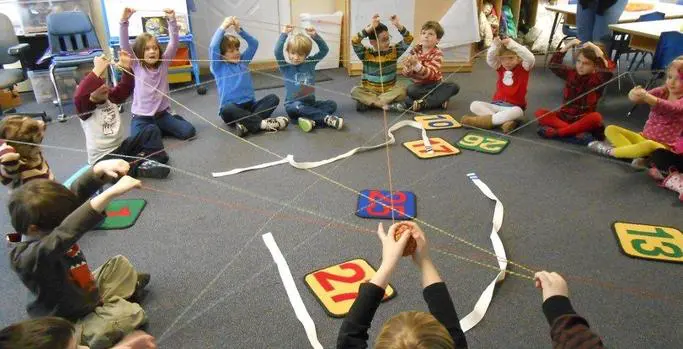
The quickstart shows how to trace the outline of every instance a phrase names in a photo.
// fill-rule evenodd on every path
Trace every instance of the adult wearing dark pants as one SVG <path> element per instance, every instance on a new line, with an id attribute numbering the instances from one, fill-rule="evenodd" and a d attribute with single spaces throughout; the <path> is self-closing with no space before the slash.
<path id="1" fill-rule="evenodd" d="M 248 132 L 253 133 L 259 132 L 262 128 L 262 120 L 267 122 L 273 112 L 277 107 L 279 103 L 279 98 L 272 93 L 257 101 L 252 100 L 242 103 L 229 103 L 221 107 L 219 114 L 224 122 L 229 126 L 236 127 L 236 123 L 244 126 Z"/>
<path id="2" fill-rule="evenodd" d="M 582 42 L 589 42 L 608 44 L 611 40 L 611 31 L 608 25 L 617 23 L 623 12 L 629 0 L 580 0 L 577 6 L 577 23 L 578 39 Z"/>
<path id="3" fill-rule="evenodd" d="M 451 97 L 456 95 L 459 91 L 459 87 L 456 83 L 442 82 L 437 83 L 427 84 L 412 84 L 407 87 L 407 97 L 404 105 L 414 105 L 414 101 L 422 101 L 421 106 L 421 110 L 440 108 L 443 108 L 448 105 L 443 104 L 448 101 Z"/>

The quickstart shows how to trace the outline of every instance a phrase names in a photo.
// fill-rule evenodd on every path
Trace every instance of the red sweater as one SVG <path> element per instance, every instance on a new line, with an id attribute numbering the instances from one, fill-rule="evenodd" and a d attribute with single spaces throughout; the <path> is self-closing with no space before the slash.
<path id="1" fill-rule="evenodd" d="M 93 111 L 98 106 L 90 100 L 90 94 L 106 82 L 103 79 L 91 72 L 81 81 L 76 90 L 74 97 L 74 103 L 77 111 L 81 120 L 87 120 L 92 114 L 87 112 Z M 115 104 L 120 104 L 125 102 L 132 92 L 134 88 L 134 80 L 132 76 L 127 73 L 123 73 L 121 80 L 117 86 L 109 89 L 109 100 Z"/>
<path id="2" fill-rule="evenodd" d="M 608 61 L 608 68 L 598 68 L 595 73 L 584 75 L 579 75 L 573 67 L 565 66 L 562 62 L 567 52 L 556 52 L 552 57 L 549 66 L 553 73 L 566 81 L 563 93 L 563 104 L 559 114 L 565 121 L 572 122 L 576 121 L 584 114 L 596 111 L 598 103 L 602 95 L 603 88 L 595 88 L 609 81 L 613 76 L 613 71 L 616 66 L 614 62 Z"/>
<path id="3" fill-rule="evenodd" d="M 416 55 L 419 65 L 419 69 L 412 71 L 408 74 L 406 76 L 411 78 L 415 84 L 429 84 L 441 82 L 443 75 L 442 77 L 441 67 L 443 60 L 443 52 L 436 46 L 428 51 L 423 51 L 422 44 L 417 44 L 410 53 Z"/>
<path id="4" fill-rule="evenodd" d="M 493 102 L 503 102 L 518 106 L 526 110 L 526 96 L 530 72 L 524 68 L 522 64 L 518 64 L 512 71 L 507 71 L 504 67 L 500 66 L 497 70 L 498 79 L 497 80 L 496 91 L 493 97 Z M 506 85 L 506 74 L 512 76 L 512 81 L 510 85 Z"/>

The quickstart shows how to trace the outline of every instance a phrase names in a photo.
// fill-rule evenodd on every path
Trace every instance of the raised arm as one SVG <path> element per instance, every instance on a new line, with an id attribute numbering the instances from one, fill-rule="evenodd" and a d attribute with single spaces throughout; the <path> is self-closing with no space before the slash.
<path id="1" fill-rule="evenodd" d="M 409 49 L 412 42 L 414 38 L 408 30 L 401 24 L 398 15 L 391 15 L 391 22 L 397 29 L 403 38 L 401 41 L 396 44 L 397 53 L 397 57 L 399 57 Z"/>
<path id="2" fill-rule="evenodd" d="M 318 46 L 319 52 L 314 55 L 309 57 L 308 60 L 313 62 L 317 64 L 321 60 L 328 54 L 329 50 L 328 46 L 324 40 L 314 29 L 311 31 L 312 28 L 306 28 L 307 33 L 308 33 Z"/>
<path id="3" fill-rule="evenodd" d="M 522 60 L 522 65 L 525 70 L 530 71 L 533 67 L 535 63 L 535 57 L 531 51 L 524 46 L 508 38 L 505 42 L 506 47 L 516 53 Z"/>
<path id="4" fill-rule="evenodd" d="M 567 79 L 572 68 L 568 67 L 569 66 L 564 65 L 563 61 L 566 55 L 567 51 L 556 51 L 552 56 L 548 64 L 549 69 L 557 76 L 565 81 Z"/>
<path id="5" fill-rule="evenodd" d="M 495 70 L 497 70 L 501 65 L 501 63 L 499 57 L 497 56 L 501 43 L 499 38 L 494 38 L 492 45 L 491 45 L 487 51 L 486 61 L 489 66 Z"/>
<path id="6" fill-rule="evenodd" d="M 283 29 L 283 31 L 277 41 L 275 47 L 274 52 L 277 62 L 280 67 L 287 65 L 283 51 L 284 51 L 284 47 L 289 33 L 293 30 L 293 26 L 287 24 Z"/>
<path id="7" fill-rule="evenodd" d="M 177 24 L 177 20 L 175 16 L 175 11 L 168 9 L 164 10 L 167 16 L 168 27 L 169 31 L 169 42 L 162 56 L 162 58 L 166 60 L 167 64 L 171 64 L 169 60 L 174 58 L 176 54 L 178 48 L 179 40 L 179 29 Z"/>
<path id="8" fill-rule="evenodd" d="M 245 31 L 242 27 L 238 33 L 247 43 L 247 48 L 241 56 L 241 60 L 248 61 L 244 63 L 249 63 L 255 55 L 257 51 L 259 44 L 258 40 Z"/>
<path id="9" fill-rule="evenodd" d="M 129 20 L 132 15 L 135 11 L 134 9 L 126 7 L 123 12 L 120 22 L 120 28 L 119 37 L 121 50 L 123 50 L 131 54 L 135 59 L 140 57 L 136 57 L 130 45 L 129 34 L 128 35 L 129 24 Z"/>
<path id="10" fill-rule="evenodd" d="M 220 45 L 223 38 L 225 34 L 225 29 L 223 25 L 217 29 L 212 38 L 209 47 L 209 56 L 211 60 L 210 64 L 210 68 L 211 72 L 215 74 L 217 67 L 222 63 L 224 59 L 222 56 Z"/>

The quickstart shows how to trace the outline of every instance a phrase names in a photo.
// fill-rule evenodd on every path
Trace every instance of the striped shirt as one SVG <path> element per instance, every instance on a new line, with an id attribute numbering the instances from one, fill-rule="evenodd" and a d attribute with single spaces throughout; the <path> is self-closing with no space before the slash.
<path id="1" fill-rule="evenodd" d="M 405 27 L 399 31 L 403 37 L 403 40 L 390 46 L 388 50 L 378 52 L 375 48 L 363 46 L 362 41 L 368 34 L 365 29 L 358 33 L 352 40 L 352 45 L 356 54 L 363 62 L 363 69 L 361 85 L 365 88 L 379 93 L 383 93 L 392 89 L 396 83 L 397 73 L 397 60 L 409 47 L 413 40 L 413 37 Z"/>
<path id="2" fill-rule="evenodd" d="M 36 158 L 30 160 L 23 164 L 18 160 L 7 160 L 5 155 L 16 152 L 11 146 L 3 142 L 0 146 L 0 179 L 3 185 L 11 185 L 12 188 L 16 188 L 34 179 L 45 179 L 54 180 L 54 175 L 43 156 L 40 152 Z"/>
<path id="3" fill-rule="evenodd" d="M 421 44 L 417 44 L 411 51 L 411 54 L 416 56 L 419 63 L 414 70 L 407 75 L 406 76 L 412 79 L 415 84 L 431 84 L 440 82 L 443 78 L 441 70 L 441 66 L 443 62 L 443 52 L 436 46 L 425 52 Z"/>

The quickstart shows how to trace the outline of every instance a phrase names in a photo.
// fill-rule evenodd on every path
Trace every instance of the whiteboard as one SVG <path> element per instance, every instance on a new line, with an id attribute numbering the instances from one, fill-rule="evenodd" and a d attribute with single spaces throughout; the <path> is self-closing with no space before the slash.
<path id="1" fill-rule="evenodd" d="M 119 35 L 121 15 L 125 7 L 129 7 L 135 9 L 136 11 L 129 20 L 129 36 L 134 37 L 144 32 L 142 25 L 142 17 L 165 16 L 163 9 L 170 8 L 175 10 L 177 21 L 180 28 L 180 35 L 186 35 L 189 31 L 188 10 L 186 0 L 165 0 L 161 1 L 157 0 L 104 0 L 103 2 L 107 20 L 107 25 L 110 37 L 117 38 Z"/>

